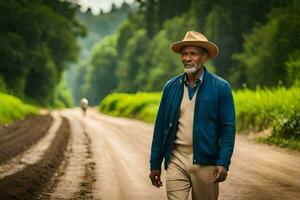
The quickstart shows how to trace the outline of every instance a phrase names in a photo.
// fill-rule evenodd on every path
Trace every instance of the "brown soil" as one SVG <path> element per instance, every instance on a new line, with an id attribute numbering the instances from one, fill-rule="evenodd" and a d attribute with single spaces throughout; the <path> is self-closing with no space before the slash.
<path id="1" fill-rule="evenodd" d="M 85 128 L 82 122 L 75 117 L 61 113 L 64 116 L 66 116 L 70 123 L 71 127 L 71 137 L 68 146 L 68 150 L 66 154 L 65 159 L 63 163 L 59 168 L 56 174 L 47 190 L 43 192 L 43 199 L 96 199 L 93 194 L 94 190 L 94 182 L 96 181 L 95 168 L 95 164 L 92 150 L 91 149 L 91 140 L 87 133 L 84 130 Z"/>
<path id="2" fill-rule="evenodd" d="M 46 134 L 53 120 L 49 114 L 44 116 L 32 116 L 25 119 L 17 122 L 8 126 L 4 126 L 0 127 L 0 164 L 2 164 L 13 157 L 29 148 L 34 144 L 42 137 Z"/>
<path id="3" fill-rule="evenodd" d="M 58 167 L 64 159 L 64 151 L 66 150 L 67 142 L 68 142 L 70 129 L 68 121 L 64 118 L 60 127 L 57 133 L 53 142 L 50 147 L 46 152 L 42 160 L 35 164 L 29 165 L 23 170 L 12 175 L 4 177 L 3 179 L 0 179 L 0 198 L 5 200 L 14 199 L 39 199 L 39 192 L 46 186 Z M 38 120 L 42 124 L 48 124 L 49 122 L 48 118 L 42 117 L 41 118 L 37 117 L 32 122 L 32 119 L 28 119 L 25 127 L 30 127 L 34 128 L 38 124 L 36 120 Z M 13 146 L 17 146 L 19 145 L 26 146 L 26 142 L 29 140 L 24 140 L 24 144 L 22 144 L 22 141 L 16 140 L 19 143 L 12 143 Z M 24 128 L 21 128 L 23 131 L 28 129 Z"/>
<path id="4" fill-rule="evenodd" d="M 84 199 L 82 200 L 89 199 L 94 199 L 93 194 L 93 188 L 94 190 L 93 184 L 96 180 L 95 169 L 95 163 L 93 160 L 93 155 L 91 149 L 91 140 L 89 136 L 88 136 L 86 132 L 84 132 L 84 134 L 87 139 L 86 144 L 87 150 L 86 159 L 88 159 L 88 161 L 85 165 L 84 175 L 83 178 L 80 183 L 80 190 L 71 198 L 74 199 Z"/>

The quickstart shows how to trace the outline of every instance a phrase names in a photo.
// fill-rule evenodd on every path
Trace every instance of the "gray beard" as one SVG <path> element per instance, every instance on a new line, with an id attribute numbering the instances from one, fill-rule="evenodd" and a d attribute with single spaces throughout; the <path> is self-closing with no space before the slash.
<path id="1" fill-rule="evenodd" d="M 192 74 L 196 72 L 198 68 L 198 67 L 195 63 L 195 65 L 191 67 L 186 67 L 184 64 L 184 69 L 185 73 L 190 74 Z"/>
<path id="2" fill-rule="evenodd" d="M 196 66 L 194 66 L 190 68 L 184 68 L 185 73 L 190 74 L 191 74 L 195 73 L 197 69 L 196 70 Z"/>

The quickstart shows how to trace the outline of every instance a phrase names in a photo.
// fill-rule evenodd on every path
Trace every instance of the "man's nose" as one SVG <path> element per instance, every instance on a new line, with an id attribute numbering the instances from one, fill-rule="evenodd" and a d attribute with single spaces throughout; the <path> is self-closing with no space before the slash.
<path id="1" fill-rule="evenodd" d="M 188 62 L 192 61 L 191 56 L 190 55 L 186 55 L 184 58 L 184 61 Z"/>

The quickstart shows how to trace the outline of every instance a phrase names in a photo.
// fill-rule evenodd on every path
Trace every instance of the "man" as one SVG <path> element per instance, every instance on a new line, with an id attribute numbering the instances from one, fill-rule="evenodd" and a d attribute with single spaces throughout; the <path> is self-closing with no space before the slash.
<path id="1" fill-rule="evenodd" d="M 82 98 L 80 102 L 80 106 L 82 111 L 82 113 L 85 117 L 86 113 L 88 106 L 88 100 L 86 98 Z"/>
<path id="2" fill-rule="evenodd" d="M 198 32 L 192 31 L 188 31 L 182 41 L 176 42 L 171 45 L 171 49 L 176 53 L 180 53 L 185 73 L 175 77 L 167 82 L 164 88 L 155 124 L 151 149 L 150 168 L 150 177 L 152 184 L 158 188 L 162 186 L 161 175 L 161 165 L 164 158 L 164 166 L 167 171 L 166 183 L 166 187 L 168 199 L 172 200 L 176 199 L 181 200 L 187 200 L 191 189 L 192 200 L 218 199 L 219 188 L 218 183 L 226 179 L 231 157 L 233 152 L 235 137 L 235 117 L 234 104 L 231 89 L 229 83 L 216 75 L 210 74 L 203 65 L 207 59 L 215 58 L 219 52 L 216 45 L 207 40 L 205 36 Z"/>

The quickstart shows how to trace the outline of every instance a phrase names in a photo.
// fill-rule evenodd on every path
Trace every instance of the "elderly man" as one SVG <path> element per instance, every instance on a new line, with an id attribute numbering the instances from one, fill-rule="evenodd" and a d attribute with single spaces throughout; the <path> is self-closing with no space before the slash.
<path id="1" fill-rule="evenodd" d="M 216 75 L 209 73 L 204 66 L 206 60 L 216 57 L 219 51 L 216 45 L 209 41 L 205 36 L 198 32 L 192 31 L 188 31 L 182 41 L 176 42 L 171 45 L 171 49 L 175 52 L 181 54 L 182 61 L 185 73 L 175 77 L 168 81 L 164 88 L 156 120 L 155 125 L 151 150 L 150 167 L 150 178 L 154 186 L 158 187 L 162 186 L 161 175 L 161 165 L 164 158 L 164 167 L 167 171 L 166 184 L 167 195 L 169 200 L 187 200 L 191 189 L 192 200 L 213 200 L 218 199 L 219 189 L 218 183 L 226 179 L 234 146 L 235 136 L 235 117 L 234 104 L 231 89 L 229 83 Z"/>

